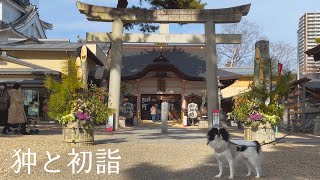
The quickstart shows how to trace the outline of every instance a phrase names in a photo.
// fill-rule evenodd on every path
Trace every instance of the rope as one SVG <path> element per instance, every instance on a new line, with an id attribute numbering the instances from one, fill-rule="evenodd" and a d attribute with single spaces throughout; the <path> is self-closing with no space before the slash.
<path id="1" fill-rule="evenodd" d="M 280 138 L 278 138 L 270 142 L 261 144 L 259 145 L 251 145 L 253 146 L 244 145 L 247 147 L 258 147 L 258 146 L 260 147 L 266 145 L 271 144 L 280 140 L 284 138 L 289 135 L 293 134 L 295 132 L 291 132 L 287 134 Z M 299 129 L 301 128 L 312 120 L 314 119 L 312 118 L 314 118 L 319 114 L 316 114 L 313 116 L 308 120 L 300 126 L 297 128 Z M 231 141 L 229 142 L 232 144 L 238 146 L 245 146 L 243 145 L 237 144 Z"/>

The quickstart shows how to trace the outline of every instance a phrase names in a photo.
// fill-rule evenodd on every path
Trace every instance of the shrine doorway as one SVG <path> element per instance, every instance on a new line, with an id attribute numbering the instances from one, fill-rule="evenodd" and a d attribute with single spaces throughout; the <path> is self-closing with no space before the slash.
<path id="1" fill-rule="evenodd" d="M 169 104 L 169 120 L 176 120 L 180 121 L 181 119 L 181 94 L 142 94 L 141 97 L 141 119 L 144 120 L 151 120 L 150 108 L 154 105 L 157 104 L 160 108 L 162 102 L 168 102 Z"/>

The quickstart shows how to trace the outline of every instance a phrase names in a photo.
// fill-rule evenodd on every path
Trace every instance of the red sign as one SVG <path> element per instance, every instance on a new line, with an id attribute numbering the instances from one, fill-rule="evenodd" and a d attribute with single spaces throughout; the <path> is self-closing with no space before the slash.
<path id="1" fill-rule="evenodd" d="M 212 113 L 220 113 L 220 110 L 218 109 L 214 109 L 213 108 Z"/>

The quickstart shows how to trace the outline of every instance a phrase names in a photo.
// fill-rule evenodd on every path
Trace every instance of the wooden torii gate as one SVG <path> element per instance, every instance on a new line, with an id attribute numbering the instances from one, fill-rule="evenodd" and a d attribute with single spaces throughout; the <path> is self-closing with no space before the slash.
<path id="1" fill-rule="evenodd" d="M 157 10 L 113 8 L 109 7 L 91 5 L 77 1 L 76 5 L 79 11 L 86 16 L 89 21 L 112 22 L 112 33 L 87 33 L 87 41 L 104 42 L 112 42 L 111 51 L 111 64 L 109 80 L 109 90 L 110 96 L 109 107 L 116 109 L 115 118 L 115 130 L 118 130 L 118 122 L 120 99 L 121 75 L 122 53 L 122 46 L 123 42 L 174 43 L 201 43 L 205 44 L 206 76 L 208 106 L 208 110 L 219 109 L 217 69 L 217 57 L 216 44 L 237 44 L 241 43 L 241 35 L 219 34 L 215 34 L 215 24 L 220 23 L 239 23 L 242 17 L 247 15 L 250 8 L 250 4 L 235 7 L 220 9 L 205 9 L 201 10 L 189 9 L 173 9 Z M 167 34 L 168 30 L 163 30 L 165 26 L 160 26 L 160 34 L 123 34 L 123 24 L 134 22 L 157 23 L 205 23 L 205 34 L 198 35 L 190 34 Z M 209 123 L 209 127 L 212 127 L 212 113 L 208 113 Z"/>

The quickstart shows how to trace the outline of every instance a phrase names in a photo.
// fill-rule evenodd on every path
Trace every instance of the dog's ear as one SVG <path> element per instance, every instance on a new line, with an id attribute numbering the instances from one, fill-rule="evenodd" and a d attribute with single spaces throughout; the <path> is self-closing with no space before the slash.
<path id="1" fill-rule="evenodd" d="M 209 132 L 208 130 L 207 137 L 209 141 L 213 141 L 215 139 L 215 135 L 218 133 L 218 129 L 216 128 L 212 128 Z"/>
<path id="2" fill-rule="evenodd" d="M 229 136 L 230 136 L 228 132 L 227 132 L 225 128 L 220 128 L 219 130 L 223 140 L 225 140 L 227 143 L 229 140 Z"/>

